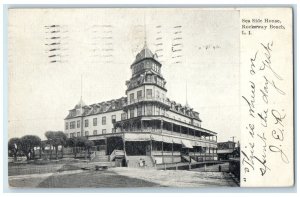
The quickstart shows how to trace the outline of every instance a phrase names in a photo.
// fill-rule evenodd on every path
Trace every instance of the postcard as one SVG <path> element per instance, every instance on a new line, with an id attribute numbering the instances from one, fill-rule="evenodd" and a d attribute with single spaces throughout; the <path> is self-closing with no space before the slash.
<path id="1" fill-rule="evenodd" d="M 121 188 L 144 187 L 196 188 L 215 187 L 292 187 L 294 183 L 294 153 L 293 8 L 176 8 L 10 8 L 8 12 L 8 141 L 8 180 L 10 188 Z"/>

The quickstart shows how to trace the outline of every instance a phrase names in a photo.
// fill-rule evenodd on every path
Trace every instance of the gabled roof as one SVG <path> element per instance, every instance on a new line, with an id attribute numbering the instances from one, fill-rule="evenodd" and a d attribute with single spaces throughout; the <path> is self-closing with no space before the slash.
<path id="1" fill-rule="evenodd" d="M 121 97 L 121 98 L 103 102 L 89 105 L 85 105 L 83 106 L 84 112 L 80 115 L 78 116 L 87 116 L 97 114 L 105 113 L 109 112 L 123 109 L 124 106 L 127 102 L 127 98 L 125 97 Z M 72 118 L 77 117 L 76 113 L 71 113 L 75 110 L 78 109 L 79 104 L 82 104 L 80 103 L 76 105 L 74 109 L 70 110 L 70 112 L 66 118 L 64 119 L 68 119 Z"/>
<path id="2" fill-rule="evenodd" d="M 181 104 L 169 99 L 170 98 L 166 98 L 167 101 L 171 103 L 171 104 L 175 106 L 175 109 L 171 108 L 170 109 L 170 110 L 184 115 L 198 120 L 201 121 L 201 119 L 199 117 L 199 113 L 195 111 L 193 111 L 193 109 L 189 106 L 185 106 L 181 105 Z M 187 113 L 188 111 L 188 115 Z"/>

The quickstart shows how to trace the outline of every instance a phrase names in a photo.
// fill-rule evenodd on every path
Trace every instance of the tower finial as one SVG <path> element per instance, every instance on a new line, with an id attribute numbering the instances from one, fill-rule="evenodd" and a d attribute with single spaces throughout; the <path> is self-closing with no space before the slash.
<path id="1" fill-rule="evenodd" d="M 187 80 L 186 83 L 186 102 L 185 106 L 188 107 L 189 107 L 188 103 L 188 99 L 187 96 L 188 98 L 187 93 Z"/>
<path id="2" fill-rule="evenodd" d="M 144 48 L 148 47 L 147 46 L 147 35 L 146 22 L 146 16 L 144 11 Z"/>
<path id="3" fill-rule="evenodd" d="M 82 79 L 82 73 L 81 76 L 81 94 L 80 92 L 81 97 L 80 98 L 82 104 L 82 82 L 83 84 Z"/>

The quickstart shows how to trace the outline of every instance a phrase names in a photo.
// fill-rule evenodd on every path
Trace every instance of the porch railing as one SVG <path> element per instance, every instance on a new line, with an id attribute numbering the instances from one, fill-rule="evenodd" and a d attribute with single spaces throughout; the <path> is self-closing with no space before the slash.
<path id="1" fill-rule="evenodd" d="M 111 153 L 110 157 L 110 161 L 112 161 L 116 158 L 118 157 L 122 157 L 125 156 L 124 151 L 122 150 L 115 150 Z"/>

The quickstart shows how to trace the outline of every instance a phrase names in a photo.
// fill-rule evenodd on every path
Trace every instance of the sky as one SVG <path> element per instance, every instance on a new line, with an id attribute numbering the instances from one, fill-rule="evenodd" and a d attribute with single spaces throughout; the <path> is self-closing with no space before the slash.
<path id="1" fill-rule="evenodd" d="M 125 81 L 130 79 L 131 75 L 130 66 L 133 62 L 137 53 L 143 48 L 145 39 L 150 50 L 158 55 L 162 65 L 162 73 L 167 82 L 167 97 L 182 104 L 188 103 L 194 110 L 199 112 L 203 127 L 218 133 L 218 141 L 227 141 L 234 135 L 236 140 L 240 140 L 239 79 L 239 12 L 234 10 L 209 10 L 188 8 L 184 9 L 121 9 L 117 8 L 107 9 L 15 9 L 9 11 L 8 46 L 9 99 L 8 103 L 9 137 L 18 137 L 28 134 L 33 134 L 45 139 L 44 132 L 51 130 L 64 130 L 64 119 L 70 110 L 79 102 L 81 95 L 86 104 L 92 104 L 125 96 Z"/>

